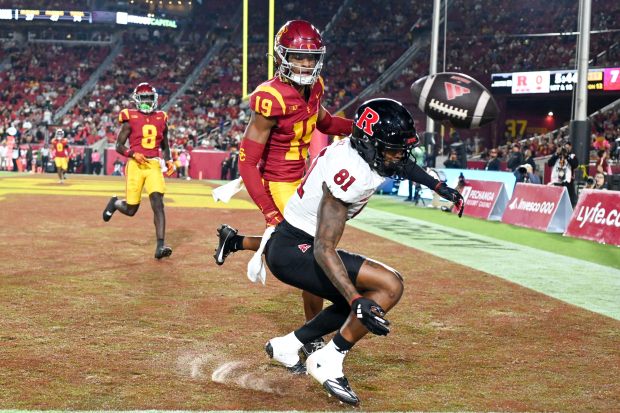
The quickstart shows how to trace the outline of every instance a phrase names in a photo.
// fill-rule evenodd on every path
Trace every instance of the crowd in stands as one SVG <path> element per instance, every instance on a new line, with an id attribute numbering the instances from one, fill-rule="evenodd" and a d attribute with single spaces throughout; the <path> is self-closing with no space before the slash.
<path id="1" fill-rule="evenodd" d="M 51 125 L 53 115 L 85 82 L 101 63 L 109 52 L 109 47 L 70 46 L 59 44 L 47 44 L 31 43 L 24 47 L 11 50 L 9 60 L 4 70 L 0 72 L 0 122 L 5 129 L 12 125 L 17 128 L 27 141 L 38 140 L 36 127 L 43 123 Z"/>
<path id="2" fill-rule="evenodd" d="M 173 124 L 178 122 L 181 128 L 186 128 L 177 134 L 177 138 L 194 140 L 204 148 L 227 150 L 231 147 L 238 146 L 246 122 L 246 112 L 239 107 L 241 91 L 240 78 L 241 69 L 240 48 L 227 45 L 209 64 L 201 73 L 196 81 L 177 102 L 175 106 L 169 110 L 169 114 Z"/>
<path id="3" fill-rule="evenodd" d="M 552 0 L 542 9 L 538 0 L 498 3 L 491 0 L 478 0 L 473 2 L 462 0 L 456 0 L 450 3 L 448 11 L 448 31 L 445 71 L 457 71 L 466 73 L 489 86 L 491 73 L 570 68 L 575 68 L 576 36 L 570 33 L 577 32 L 578 3 L 566 0 Z M 620 4 L 599 0 L 593 0 L 591 15 L 590 59 L 593 66 L 604 64 L 614 67 L 620 65 L 620 51 L 617 46 L 620 40 L 617 24 L 620 18 Z M 408 69 L 389 86 L 393 90 L 407 86 L 427 72 L 425 63 L 420 63 L 422 71 Z M 444 68 L 443 54 L 439 53 L 438 67 Z M 425 50 L 420 56 L 429 56 Z"/>
<path id="4" fill-rule="evenodd" d="M 379 0 L 353 0 L 344 12 L 341 18 L 327 37 L 330 49 L 325 68 L 325 75 L 328 86 L 327 101 L 330 109 L 339 109 L 373 81 L 412 45 L 415 35 L 427 28 L 432 16 L 432 2 L 422 2 L 413 7 L 408 3 L 396 0 L 385 1 Z"/>
<path id="5" fill-rule="evenodd" d="M 62 125 L 81 125 L 80 133 L 84 135 L 88 144 L 106 136 L 110 142 L 114 140 L 117 127 L 116 117 L 122 108 L 133 107 L 129 97 L 138 83 L 147 82 L 155 85 L 159 96 L 159 108 L 163 106 L 172 94 L 179 88 L 198 62 L 204 55 L 210 45 L 204 41 L 195 46 L 175 44 L 171 33 L 155 31 L 149 34 L 143 33 L 126 34 L 123 40 L 123 49 L 99 79 L 92 90 L 73 107 L 71 111 L 62 118 Z"/>
<path id="6" fill-rule="evenodd" d="M 493 148 L 484 148 L 478 153 L 475 143 L 469 138 L 464 142 L 469 152 L 476 153 L 474 159 L 484 160 L 484 169 L 512 171 L 517 178 L 517 182 L 545 183 L 544 169 L 545 165 L 549 166 L 552 172 L 551 176 L 547 177 L 550 184 L 562 184 L 564 179 L 570 180 L 571 173 L 574 180 L 575 169 L 578 163 L 570 157 L 573 149 L 570 140 L 568 128 L 562 128 L 554 132 L 522 138 L 507 138 L 506 144 Z M 597 189 L 606 189 L 610 178 L 615 172 L 611 165 L 616 165 L 615 173 L 619 173 L 616 166 L 620 164 L 620 106 L 597 114 L 591 118 L 592 129 L 589 156 L 588 183 L 589 187 Z M 569 190 L 571 199 L 574 205 L 576 198 L 572 186 Z M 445 167 L 451 167 L 450 154 Z M 558 174 L 557 170 L 565 170 L 566 175 Z M 567 169 L 567 163 L 571 168 L 570 175 Z M 566 160 L 562 165 L 562 158 Z"/>
<path id="7" fill-rule="evenodd" d="M 232 16 L 241 10 L 224 2 L 206 2 L 181 31 L 155 30 L 127 30 L 122 33 L 122 50 L 88 93 L 58 122 L 72 142 L 90 144 L 102 138 L 113 141 L 117 131 L 117 114 L 122 108 L 131 107 L 130 94 L 139 82 L 148 81 L 158 89 L 160 109 L 182 85 L 217 39 L 225 39 L 226 43 L 172 107 L 168 108 L 170 133 L 174 147 L 198 146 L 226 150 L 237 147 L 249 115 L 247 104 L 241 100 L 241 31 Z M 477 0 L 473 5 L 462 0 L 455 0 L 449 4 L 447 70 L 466 71 L 484 82 L 494 72 L 574 66 L 575 36 L 532 37 L 533 34 L 576 31 L 576 3 L 565 0 L 552 0 L 556 7 L 541 8 L 535 0 L 497 4 L 487 0 Z M 343 2 L 328 2 L 318 7 L 309 2 L 283 2 L 276 8 L 276 26 L 289 19 L 306 18 L 323 30 L 334 20 L 324 34 L 327 51 L 323 73 L 326 89 L 324 105 L 333 112 L 350 101 L 392 64 L 415 40 L 429 33 L 433 5 L 425 3 L 414 7 L 397 0 L 351 0 L 336 21 L 335 16 Z M 54 115 L 70 97 L 80 89 L 113 48 L 118 36 L 101 29 L 86 31 L 68 28 L 58 31 L 46 26 L 34 27 L 23 45 L 12 40 L 0 41 L 0 59 L 9 63 L 0 72 L 0 135 L 10 126 L 17 126 L 19 140 L 25 142 L 43 140 Z M 267 78 L 267 15 L 266 1 L 250 1 L 249 92 Z M 595 116 L 593 123 L 594 145 L 608 151 L 607 159 L 613 162 L 618 159 L 618 112 L 611 112 Z M 617 31 L 592 34 L 591 56 L 618 66 Z M 592 30 L 612 29 L 620 14 L 620 6 L 593 0 Z M 518 137 L 523 151 L 529 150 L 535 158 L 552 154 L 562 136 L 537 136 Z M 428 59 L 415 58 L 390 88 L 408 88 L 411 81 L 428 72 Z M 67 1 L 32 1 L 32 7 L 67 8 Z M 482 143 L 472 141 L 468 145 L 472 154 L 489 152 Z M 97 42 L 95 45 L 69 45 L 68 40 Z M 514 140 L 505 137 L 499 151 L 512 145 Z M 65 42 L 41 44 L 37 40 L 59 39 Z M 0 39 L 12 39 L 4 27 L 0 32 Z M 109 2 L 91 2 L 87 5 L 107 7 Z M 427 45 L 418 56 L 428 56 Z M 0 0 L 0 6 L 11 7 L 6 0 Z"/>

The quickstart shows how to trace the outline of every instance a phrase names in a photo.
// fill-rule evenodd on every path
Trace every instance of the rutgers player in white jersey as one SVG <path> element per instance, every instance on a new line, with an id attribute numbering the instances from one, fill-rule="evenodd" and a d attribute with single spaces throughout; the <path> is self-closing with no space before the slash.
<path id="1" fill-rule="evenodd" d="M 350 139 L 347 138 L 334 143 L 330 146 L 323 149 L 315 159 L 308 173 L 287 205 L 284 212 L 285 221 L 308 234 L 316 234 L 319 206 L 324 194 L 323 182 L 332 196 L 348 205 L 347 220 L 352 218 L 361 211 L 377 188 L 384 182 L 385 178 L 371 168 L 352 145 Z"/>
<path id="2" fill-rule="evenodd" d="M 333 339 L 323 348 L 312 353 L 306 360 L 306 371 L 324 386 L 328 392 L 343 402 L 355 405 L 359 403 L 359 398 L 351 388 L 343 372 L 343 361 L 348 352 L 368 331 L 378 335 L 387 335 L 391 329 L 384 314 L 397 304 L 403 292 L 402 276 L 395 270 L 382 263 L 336 248 L 344 230 L 346 221 L 359 213 L 386 177 L 396 176 L 408 178 L 434 189 L 443 197 L 453 201 L 462 214 L 463 200 L 459 193 L 429 175 L 410 158 L 410 151 L 419 142 L 414 126 L 413 118 L 403 105 L 391 99 L 375 99 L 366 102 L 357 109 L 352 136 L 330 145 L 317 156 L 306 176 L 285 208 L 283 222 L 277 226 L 265 248 L 266 262 L 273 275 L 283 282 L 331 301 L 332 305 L 324 309 L 313 319 L 289 334 L 269 340 L 265 347 L 269 356 L 293 371 L 300 371 L 301 362 L 298 353 L 304 344 L 338 330 Z M 248 240 L 259 245 L 261 237 L 244 237 Z"/>

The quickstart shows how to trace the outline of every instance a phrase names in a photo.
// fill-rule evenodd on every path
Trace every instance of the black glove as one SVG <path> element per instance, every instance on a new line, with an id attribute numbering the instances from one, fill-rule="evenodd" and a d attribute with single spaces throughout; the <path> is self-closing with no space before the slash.
<path id="1" fill-rule="evenodd" d="M 449 200 L 449 201 L 453 202 L 458 211 L 458 216 L 461 217 L 463 213 L 464 209 L 464 200 L 461 194 L 456 190 L 447 186 L 444 182 L 442 182 L 436 186 L 435 191 L 441 196 L 445 199 Z"/>
<path id="2" fill-rule="evenodd" d="M 352 301 L 351 307 L 355 315 L 366 328 L 372 333 L 378 335 L 386 335 L 390 332 L 389 325 L 389 321 L 384 318 L 385 312 L 377 303 L 370 299 L 361 296 Z"/>

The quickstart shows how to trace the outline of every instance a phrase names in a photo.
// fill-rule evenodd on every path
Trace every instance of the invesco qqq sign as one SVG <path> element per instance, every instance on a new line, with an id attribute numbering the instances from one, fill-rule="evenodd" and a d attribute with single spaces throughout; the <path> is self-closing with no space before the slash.
<path id="1" fill-rule="evenodd" d="M 515 210 L 513 209 L 529 212 L 536 212 L 549 215 L 553 213 L 556 203 L 552 201 L 545 201 L 541 202 L 535 201 L 530 201 L 517 197 L 515 197 L 511 202 L 508 207 L 511 210 Z"/>

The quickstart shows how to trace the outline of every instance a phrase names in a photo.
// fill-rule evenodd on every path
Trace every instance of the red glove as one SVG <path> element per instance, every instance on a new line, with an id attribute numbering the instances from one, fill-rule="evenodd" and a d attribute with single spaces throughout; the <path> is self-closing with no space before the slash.
<path id="1" fill-rule="evenodd" d="M 176 170 L 176 168 L 174 164 L 175 163 L 170 160 L 167 160 L 166 163 L 167 170 L 165 173 L 165 175 L 169 177 L 173 175 Z"/>
<path id="2" fill-rule="evenodd" d="M 147 159 L 145 155 L 141 153 L 137 152 L 135 152 L 132 154 L 132 158 L 139 164 L 145 164 L 147 161 Z"/>

